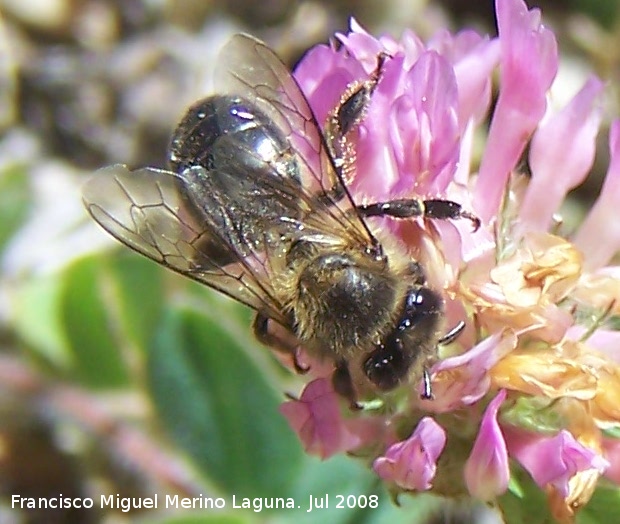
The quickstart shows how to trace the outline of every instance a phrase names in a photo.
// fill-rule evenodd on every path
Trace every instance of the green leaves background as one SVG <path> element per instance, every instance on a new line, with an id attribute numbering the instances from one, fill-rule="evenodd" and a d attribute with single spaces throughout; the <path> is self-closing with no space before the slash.
<path id="1" fill-rule="evenodd" d="M 87 404 L 111 398 L 113 425 L 132 427 L 155 446 L 180 459 L 194 476 L 194 495 L 222 497 L 228 502 L 226 512 L 182 510 L 171 516 L 152 510 L 142 514 L 150 522 L 180 523 L 225 522 L 315 522 L 318 515 L 306 512 L 310 495 L 320 498 L 330 495 L 330 508 L 316 511 L 331 522 L 410 522 L 413 515 L 421 515 L 437 502 L 421 504 L 404 501 L 411 510 L 400 512 L 365 465 L 345 456 L 322 462 L 306 455 L 277 408 L 285 399 L 284 393 L 298 394 L 302 385 L 251 337 L 251 312 L 230 300 L 173 274 L 111 242 L 109 248 L 74 258 L 55 270 L 8 278 L 10 312 L 5 330 L 14 339 L 14 356 L 24 363 L 45 394 L 55 399 L 58 390 L 68 387 Z M 89 439 L 90 457 L 81 457 L 85 481 L 101 470 L 91 470 L 93 457 L 115 453 L 106 448 L 115 445 L 107 427 L 88 426 L 81 438 Z M 299 508 L 259 512 L 231 508 L 233 497 L 293 497 Z M 87 409 L 51 403 L 59 412 L 50 412 L 57 430 L 63 426 L 78 427 L 89 417 Z M 336 508 L 336 495 L 379 495 L 379 504 L 377 509 Z M 143 495 L 179 492 L 165 478 L 147 477 L 156 467 L 142 473 L 144 484 L 136 490 Z M 94 241 L 105 234 L 89 221 L 85 212 L 78 225 L 88 230 Z M 139 397 L 141 409 L 128 415 L 123 413 L 122 404 Z M 16 176 L 14 192 L 28 196 L 26 176 Z M 108 481 L 118 486 L 120 496 L 130 496 L 113 474 Z M 20 225 L 0 220 L 7 227 L 6 238 Z"/>

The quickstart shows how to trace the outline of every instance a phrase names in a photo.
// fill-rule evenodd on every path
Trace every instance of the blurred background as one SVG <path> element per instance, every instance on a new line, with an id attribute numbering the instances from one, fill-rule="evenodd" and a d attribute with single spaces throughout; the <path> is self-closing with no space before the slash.
<path id="1" fill-rule="evenodd" d="M 248 32 L 267 42 L 292 68 L 309 46 L 327 41 L 335 31 L 346 31 L 352 16 L 372 33 L 398 36 L 407 27 L 426 39 L 444 27 L 454 31 L 467 27 L 495 35 L 493 3 L 460 0 L 308 1 L 266 0 L 262 2 L 190 0 L 0 0 L 0 523 L 116 523 L 315 522 L 318 515 L 304 513 L 308 494 L 379 495 L 379 509 L 327 509 L 318 516 L 335 523 L 424 522 L 453 522 L 436 510 L 440 503 L 427 497 L 404 500 L 398 510 L 364 465 L 343 457 L 323 462 L 307 457 L 277 409 L 286 392 L 298 395 L 300 384 L 251 338 L 251 312 L 118 246 L 88 218 L 81 204 L 80 185 L 93 170 L 112 163 L 164 167 L 169 136 L 187 105 L 210 92 L 212 68 L 219 48 L 233 32 Z M 559 40 L 562 63 L 552 102 L 561 105 L 573 95 L 592 71 L 609 81 L 609 107 L 617 108 L 620 53 L 619 2 L 612 0 L 539 1 L 545 23 L 553 27 Z M 603 129 L 594 176 L 573 194 L 571 216 L 577 219 L 596 194 L 606 167 L 606 133 Z M 39 510 L 12 507 L 11 495 L 27 497 L 93 497 L 95 507 Z M 232 494 L 238 497 L 297 497 L 304 509 L 276 511 L 231 510 Z M 226 511 L 162 508 L 165 494 L 202 498 L 223 497 L 228 502 Z M 99 508 L 99 496 L 150 497 L 160 493 L 159 510 Z M 459 522 L 483 522 L 485 517 L 470 508 Z"/>

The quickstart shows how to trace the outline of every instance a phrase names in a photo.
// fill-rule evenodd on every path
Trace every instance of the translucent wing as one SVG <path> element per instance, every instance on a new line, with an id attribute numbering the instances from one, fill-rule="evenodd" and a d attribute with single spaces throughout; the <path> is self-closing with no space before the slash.
<path id="1" fill-rule="evenodd" d="M 331 207 L 323 214 L 331 214 L 341 227 L 356 237 L 354 241 L 364 247 L 375 243 L 373 236 L 355 209 L 355 205 L 346 186 L 335 169 L 326 147 L 322 133 L 303 93 L 286 66 L 267 45 L 251 36 L 242 33 L 232 37 L 220 53 L 215 72 L 215 83 L 217 92 L 242 96 L 261 109 L 289 139 L 295 150 L 302 170 L 300 182 L 308 194 L 338 195 L 331 198 Z"/>
<path id="2" fill-rule="evenodd" d="M 267 267 L 263 256 L 246 252 L 243 256 L 235 252 L 230 238 L 194 210 L 187 196 L 188 182 L 182 176 L 169 171 L 147 168 L 131 171 L 122 165 L 115 165 L 99 170 L 83 187 L 84 203 L 91 216 L 109 233 L 124 244 L 160 264 L 220 291 L 286 325 L 282 306 L 276 298 L 267 277 L 271 269 Z"/>
<path id="3" fill-rule="evenodd" d="M 286 256 L 289 248 L 298 240 L 327 244 L 337 251 L 342 245 L 362 250 L 378 245 L 358 213 L 328 154 L 322 134 L 303 94 L 285 66 L 274 53 L 261 42 L 245 35 L 237 35 L 223 48 L 216 71 L 218 95 L 199 102 L 189 110 L 172 139 L 170 161 L 176 172 L 146 168 L 134 172 L 118 164 L 99 171 L 86 184 L 83 194 L 86 207 L 95 220 L 122 243 L 168 268 L 214 288 L 290 327 L 286 310 L 290 297 L 278 293 L 286 271 Z"/>

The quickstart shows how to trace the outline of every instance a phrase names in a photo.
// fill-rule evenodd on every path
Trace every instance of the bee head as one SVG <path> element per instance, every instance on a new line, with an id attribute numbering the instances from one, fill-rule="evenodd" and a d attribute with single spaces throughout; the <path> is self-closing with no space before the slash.
<path id="1" fill-rule="evenodd" d="M 379 390 L 390 390 L 395 388 L 408 374 L 413 365 L 434 350 L 438 339 L 437 334 L 438 325 L 443 311 L 443 305 L 441 297 L 429 288 L 424 286 L 416 286 L 408 291 L 405 297 L 400 317 L 394 328 L 385 336 L 368 357 L 363 364 L 365 375 Z"/>

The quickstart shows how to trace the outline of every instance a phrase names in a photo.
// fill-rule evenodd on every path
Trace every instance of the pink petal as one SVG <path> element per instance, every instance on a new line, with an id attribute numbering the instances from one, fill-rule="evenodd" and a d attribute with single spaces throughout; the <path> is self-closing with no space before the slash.
<path id="1" fill-rule="evenodd" d="M 583 342 L 590 348 L 603 353 L 617 364 L 620 364 L 620 331 L 604 329 L 597 329 Z M 566 337 L 571 340 L 580 340 L 583 335 L 590 329 L 583 326 L 575 325 L 568 329 L 566 333 Z"/>
<path id="2" fill-rule="evenodd" d="M 400 179 L 398 184 L 392 189 L 395 194 L 414 191 L 419 195 L 439 194 L 444 192 L 446 187 L 453 177 L 459 155 L 459 141 L 460 135 L 457 113 L 458 92 L 453 69 L 446 59 L 431 50 L 422 54 L 406 77 L 403 87 L 405 94 L 395 102 L 391 111 L 391 117 L 394 127 L 390 138 L 402 155 L 398 158 Z M 379 114 L 375 124 L 380 125 Z M 380 117 L 385 122 L 385 113 Z"/>
<path id="3" fill-rule="evenodd" d="M 384 456 L 377 458 L 373 464 L 373 469 L 382 479 L 393 482 L 402 488 L 408 490 L 416 490 L 420 491 L 430 489 L 436 472 L 437 460 L 446 443 L 446 433 L 430 416 L 421 420 L 413 433 L 407 440 L 394 444 L 388 448 Z"/>
<path id="4" fill-rule="evenodd" d="M 610 461 L 610 467 L 605 472 L 605 477 L 617 484 L 620 485 L 620 440 L 616 438 L 603 438 L 602 443 L 605 457 Z"/>
<path id="5" fill-rule="evenodd" d="M 336 107 L 343 93 L 349 84 L 356 79 L 365 78 L 365 73 L 361 65 L 357 61 L 349 59 L 344 53 L 339 53 L 327 45 L 318 45 L 309 50 L 297 66 L 293 75 L 295 79 L 299 84 L 308 101 L 310 106 L 320 125 L 323 125 L 329 112 Z"/>
<path id="6" fill-rule="evenodd" d="M 506 391 L 502 390 L 488 405 L 483 417 L 479 432 L 470 455 L 465 465 L 464 474 L 466 483 L 470 494 L 483 501 L 490 501 L 505 492 L 508 486 L 510 475 L 506 445 L 503 435 L 497 420 L 498 409 L 506 397 Z"/>
<path id="7" fill-rule="evenodd" d="M 405 60 L 403 66 L 404 70 L 409 70 L 417 60 L 420 55 L 426 48 L 424 44 L 418 36 L 412 30 L 405 30 L 401 38 L 400 47 L 405 56 Z M 390 45 L 382 38 L 382 42 L 386 47 L 389 53 L 390 51 Z"/>
<path id="8" fill-rule="evenodd" d="M 500 47 L 498 39 L 482 41 L 465 56 L 454 65 L 458 88 L 459 98 L 459 121 L 463 129 L 471 117 L 477 122 L 482 119 L 489 107 L 491 96 L 491 75 L 499 60 L 500 54 Z"/>
<path id="9" fill-rule="evenodd" d="M 280 410 L 300 439 L 305 450 L 310 454 L 317 455 L 324 459 L 340 452 L 349 451 L 361 445 L 361 439 L 349 431 L 341 416 L 339 398 L 333 389 L 330 378 L 319 378 L 306 385 L 299 400 L 291 400 L 284 403 L 280 406 Z"/>
<path id="10" fill-rule="evenodd" d="M 353 18 L 350 19 L 350 32 L 346 34 L 340 33 L 336 33 L 335 37 L 342 43 L 343 48 L 357 61 L 363 64 L 366 73 L 372 72 L 376 67 L 378 54 L 385 50 L 382 42 L 369 33 Z"/>
<path id="11" fill-rule="evenodd" d="M 592 77 L 564 109 L 544 122 L 538 129 L 533 138 L 529 157 L 532 174 L 520 211 L 519 216 L 525 228 L 529 230 L 548 230 L 553 216 L 569 191 L 581 183 L 587 175 L 592 166 L 596 149 L 596 139 L 601 119 L 601 107 L 597 102 L 604 86 L 598 78 Z"/>
<path id="12" fill-rule="evenodd" d="M 546 94 L 557 71 L 558 64 L 557 45 L 553 33 L 540 24 L 540 12 L 536 9 L 528 10 L 523 0 L 496 0 L 499 38 L 501 47 L 500 72 L 500 91 L 479 173 L 474 195 L 474 210 L 483 221 L 487 222 L 497 213 L 507 181 L 533 131 L 544 114 L 546 107 Z"/>
<path id="13" fill-rule="evenodd" d="M 575 236 L 574 243 L 585 255 L 584 267 L 589 270 L 595 270 L 605 265 L 620 249 L 620 220 L 618 220 L 618 208 L 620 201 L 620 120 L 616 120 L 611 124 L 609 141 L 610 153 L 610 163 L 600 195 Z"/>
<path id="14" fill-rule="evenodd" d="M 427 401 L 421 401 L 425 409 L 435 412 L 447 412 L 463 406 L 475 403 L 487 393 L 490 386 L 488 371 L 504 356 L 516 347 L 517 338 L 514 332 L 510 331 L 496 333 L 482 341 L 464 354 L 444 359 L 440 361 L 432 368 L 431 373 L 433 377 L 437 376 L 437 380 L 433 380 L 434 399 Z M 446 379 L 442 379 L 441 373 L 446 372 Z"/>
<path id="15" fill-rule="evenodd" d="M 506 430 L 506 438 L 510 455 L 516 458 L 532 476 L 535 481 L 542 489 L 551 483 L 564 498 L 569 494 L 569 481 L 576 473 L 592 469 L 596 469 L 602 473 L 609 467 L 609 462 L 593 450 L 582 445 L 568 431 L 563 430 L 552 437 L 547 437 L 515 430 L 510 431 Z"/>

